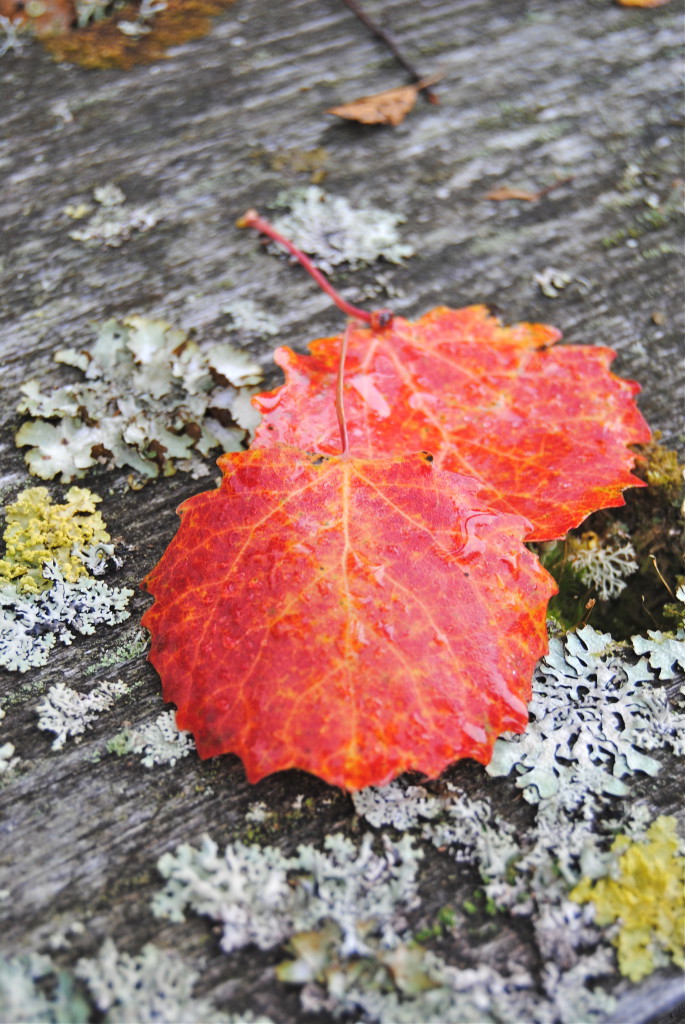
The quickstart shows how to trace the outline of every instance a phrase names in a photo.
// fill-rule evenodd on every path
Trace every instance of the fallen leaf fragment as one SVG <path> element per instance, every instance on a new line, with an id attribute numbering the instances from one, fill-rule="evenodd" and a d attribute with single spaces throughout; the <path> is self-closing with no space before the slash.
<path id="1" fill-rule="evenodd" d="M 558 180 L 533 192 L 527 190 L 519 189 L 507 186 L 501 186 L 491 190 L 482 197 L 485 199 L 495 201 L 520 200 L 533 202 L 538 201 L 553 191 L 567 184 L 573 180 L 572 175 Z"/>
<path id="2" fill-rule="evenodd" d="M 384 91 L 327 109 L 326 113 L 332 114 L 344 119 L 356 121 L 363 124 L 382 124 L 398 126 L 415 105 L 419 92 L 432 84 L 438 79 L 434 76 L 412 84 Z"/>
<path id="3" fill-rule="evenodd" d="M 322 456 L 280 446 L 221 456 L 218 463 L 225 475 L 219 489 L 195 496 L 182 504 L 180 530 L 144 584 L 156 600 L 142 620 L 152 634 L 150 659 L 162 678 L 164 700 L 176 702 L 178 728 L 193 732 L 201 758 L 232 751 L 241 757 L 251 782 L 282 769 L 301 768 L 348 790 L 383 784 L 409 768 L 434 778 L 455 759 L 468 756 L 487 764 L 499 733 L 525 729 L 533 666 L 547 646 L 544 612 L 555 584 L 522 542 L 529 529 L 523 518 L 490 512 L 475 481 L 436 469 L 427 453 L 377 460 Z"/>
<path id="4" fill-rule="evenodd" d="M 651 8 L 664 5 L 670 2 L 670 0 L 618 0 L 618 3 L 623 6 Z"/>
<path id="5" fill-rule="evenodd" d="M 489 200 L 498 201 L 512 200 L 537 201 L 540 197 L 540 193 L 513 188 L 505 186 L 494 189 L 485 194 L 484 198 Z"/>
<path id="6" fill-rule="evenodd" d="M 633 400 L 640 387 L 608 372 L 615 353 L 606 347 L 553 345 L 561 336 L 554 327 L 524 323 L 504 328 L 482 305 L 456 310 L 438 306 L 414 323 L 395 316 L 391 326 L 375 331 L 357 324 L 350 332 L 345 377 L 345 394 L 351 454 L 363 458 L 396 455 L 421 448 L 434 454 L 436 467 L 474 477 L 482 484 L 481 498 L 496 510 L 522 515 L 534 523 L 530 540 L 559 539 L 596 509 L 624 504 L 623 488 L 645 485 L 630 472 L 636 459 L 628 445 L 648 442 L 651 433 Z M 253 445 L 290 444 L 309 451 L 331 453 L 338 450 L 338 428 L 332 398 L 340 341 L 339 337 L 314 341 L 307 356 L 284 347 L 276 350 L 275 361 L 285 370 L 285 385 L 252 401 L 264 416 Z"/>

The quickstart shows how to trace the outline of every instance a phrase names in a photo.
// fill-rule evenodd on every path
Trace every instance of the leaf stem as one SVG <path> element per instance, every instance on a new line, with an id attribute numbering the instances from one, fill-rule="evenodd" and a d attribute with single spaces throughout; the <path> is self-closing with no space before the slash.
<path id="1" fill-rule="evenodd" d="M 349 455 L 349 443 L 345 413 L 344 404 L 343 386 L 344 382 L 344 371 L 347 352 L 349 334 L 352 326 L 352 322 L 348 322 L 342 336 L 339 359 L 336 386 L 336 392 L 335 405 L 341 439 L 342 456 L 345 457 Z"/>
<path id="2" fill-rule="evenodd" d="M 276 230 L 267 220 L 263 218 L 253 209 L 249 209 L 235 224 L 239 227 L 250 227 L 267 236 L 277 243 L 286 248 L 313 278 L 321 288 L 344 313 L 371 326 L 372 329 L 377 330 L 387 326 L 392 322 L 394 315 L 392 311 L 385 309 L 368 312 L 347 302 L 316 267 L 310 258 Z"/>
<path id="3" fill-rule="evenodd" d="M 418 82 L 422 81 L 423 77 L 418 71 L 404 56 L 394 41 L 360 6 L 356 0 L 342 0 L 369 31 L 386 46 L 398 63 Z M 439 101 L 437 96 L 431 89 L 424 87 L 425 95 L 430 102 L 436 105 Z"/>

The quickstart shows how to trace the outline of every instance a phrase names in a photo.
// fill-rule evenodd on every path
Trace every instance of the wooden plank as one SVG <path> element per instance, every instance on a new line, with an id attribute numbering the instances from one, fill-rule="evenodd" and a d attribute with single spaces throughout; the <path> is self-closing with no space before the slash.
<path id="1" fill-rule="evenodd" d="M 594 0 L 551 6 L 542 0 L 368 3 L 425 74 L 442 71 L 439 107 L 422 101 L 398 129 L 362 128 L 325 116 L 326 107 L 407 81 L 344 6 L 331 0 L 295 0 L 285 5 L 239 1 L 205 39 L 176 48 L 165 62 L 127 72 L 92 72 L 56 64 L 34 46 L 0 63 L 3 92 L 0 288 L 2 375 L 0 478 L 6 502 L 30 482 L 14 439 L 18 385 L 32 376 L 47 384 L 63 382 L 68 371 L 52 362 L 55 349 L 91 340 L 90 322 L 137 313 L 195 330 L 202 346 L 225 339 L 229 320 L 221 307 L 235 298 L 251 298 L 279 318 L 280 336 L 251 343 L 272 387 L 279 378 L 270 361 L 274 341 L 302 349 L 310 339 L 338 331 L 341 318 L 299 269 L 264 253 L 261 243 L 232 224 L 248 206 L 267 208 L 281 190 L 307 185 L 311 174 L 297 169 L 303 155 L 322 148 L 325 191 L 401 214 L 416 254 L 400 266 L 378 264 L 335 276 L 351 300 L 386 305 L 410 317 L 439 304 L 490 303 L 507 320 L 554 322 L 569 342 L 608 345 L 618 350 L 617 373 L 642 382 L 641 409 L 668 446 L 685 446 L 683 395 L 680 185 L 682 118 L 675 89 L 683 3 L 641 12 Z M 1 732 L 23 759 L 3 790 L 2 863 L 10 896 L 1 913 L 5 951 L 43 950 L 58 930 L 77 919 L 88 927 L 60 957 L 69 964 L 109 936 L 133 952 L 149 939 L 206 963 L 200 990 L 221 1005 L 253 1008 L 283 1023 L 302 1019 L 296 991 L 273 981 L 274 955 L 241 950 L 227 963 L 207 922 L 194 916 L 182 925 L 159 922 L 146 908 L 161 884 L 154 867 L 159 855 L 208 831 L 220 843 L 243 835 L 246 810 L 258 800 L 276 813 L 279 831 L 271 836 L 285 850 L 357 828 L 350 799 L 312 778 L 291 772 L 250 787 L 233 757 L 202 763 L 192 757 L 157 772 L 141 768 L 138 759 L 107 756 L 104 745 L 123 720 L 120 712 L 107 713 L 79 743 L 52 754 L 48 737 L 34 727 L 36 698 L 54 683 L 121 678 L 136 689 L 124 708 L 127 721 L 153 718 L 162 708 L 157 676 L 142 658 L 107 668 L 101 658 L 130 636 L 148 600 L 136 592 L 131 621 L 57 649 L 44 668 L 22 675 L 3 673 L 0 686 L 8 713 Z M 182 474 L 131 492 L 125 471 L 91 473 L 85 483 L 103 495 L 104 517 L 126 558 L 115 582 L 134 586 L 156 562 L 176 529 L 175 506 L 208 485 Z M 158 214 L 158 224 L 115 248 L 76 242 L 66 205 L 91 202 L 94 188 L 111 182 Z M 460 903 L 478 886 L 478 872 L 428 852 L 415 926 L 426 925 L 446 902 Z M 540 967 L 529 929 L 498 919 L 502 931 L 481 947 L 489 962 Z M 635 788 L 656 812 L 682 816 L 683 765 L 669 759 L 667 771 Z M 663 1002 L 652 981 L 626 995 L 631 1021 L 647 1021 L 655 1010 L 671 1014 L 677 981 L 663 981 Z M 487 190 L 504 186 L 535 190 L 570 175 L 573 179 L 536 203 L 485 201 Z M 475 765 L 459 765 L 448 776 L 475 797 L 484 792 L 505 804 Z M 554 297 L 546 296 L 534 278 L 553 266 L 569 279 Z M 472 962 L 468 941 L 461 939 L 441 951 L 462 965 Z M 277 814 L 299 795 L 313 800 L 295 822 Z M 517 813 L 523 826 L 531 810 L 522 804 Z"/>

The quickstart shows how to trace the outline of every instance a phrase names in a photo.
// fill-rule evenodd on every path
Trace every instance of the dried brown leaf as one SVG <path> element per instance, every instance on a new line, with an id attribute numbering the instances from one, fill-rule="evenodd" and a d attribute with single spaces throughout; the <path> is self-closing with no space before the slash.
<path id="1" fill-rule="evenodd" d="M 352 120 L 364 124 L 374 124 L 399 125 L 415 105 L 419 91 L 436 82 L 436 76 L 413 84 L 400 87 L 363 97 L 345 104 L 330 108 L 325 112 L 348 120 Z"/>
<path id="2" fill-rule="evenodd" d="M 501 186 L 491 190 L 482 198 L 494 201 L 515 200 L 519 200 L 533 202 L 538 201 L 553 191 L 567 184 L 573 180 L 572 176 L 557 180 L 551 184 L 543 187 L 534 192 L 507 186 Z"/>
<path id="3" fill-rule="evenodd" d="M 513 199 L 529 201 L 537 201 L 540 197 L 540 192 L 531 192 L 506 186 L 502 186 L 494 189 L 484 195 L 485 199 L 496 201 L 512 200 Z"/>

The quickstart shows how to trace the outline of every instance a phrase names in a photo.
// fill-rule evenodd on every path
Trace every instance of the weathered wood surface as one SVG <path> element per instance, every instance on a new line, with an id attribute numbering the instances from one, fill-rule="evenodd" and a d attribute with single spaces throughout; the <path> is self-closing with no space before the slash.
<path id="1" fill-rule="evenodd" d="M 492 303 L 505 319 L 553 321 L 571 342 L 606 344 L 618 349 L 617 372 L 642 381 L 641 409 L 671 447 L 684 445 L 680 232 L 676 215 L 648 220 L 655 204 L 664 207 L 682 170 L 678 81 L 683 0 L 653 11 L 623 9 L 606 0 L 506 0 L 369 2 L 426 74 L 441 69 L 440 107 L 422 102 L 398 129 L 367 129 L 336 122 L 322 114 L 325 107 L 405 81 L 388 57 L 337 0 L 296 0 L 287 4 L 240 0 L 206 39 L 179 48 L 163 63 L 126 72 L 89 72 L 55 64 L 37 49 L 5 57 L 0 67 L 3 142 L 0 159 L 2 379 L 0 471 L 6 501 L 28 482 L 22 455 L 13 445 L 17 386 L 30 376 L 57 382 L 64 373 L 51 360 L 54 349 L 90 339 L 89 322 L 136 312 L 195 329 L 202 344 L 224 339 L 227 319 L 219 307 L 234 296 L 255 298 L 283 322 L 279 342 L 299 347 L 340 327 L 340 316 L 299 270 L 264 254 L 255 238 L 235 230 L 232 222 L 249 206 L 265 207 L 282 188 L 308 183 L 307 175 L 292 169 L 287 153 L 326 147 L 326 190 L 402 213 L 417 254 L 402 267 L 374 265 L 343 280 L 352 298 L 383 276 L 396 311 L 413 316 L 437 304 Z M 0 692 L 15 701 L 1 735 L 15 744 L 23 766 L 2 793 L 2 886 L 11 892 L 0 913 L 4 951 L 43 949 L 54 932 L 74 919 L 87 923 L 87 936 L 75 940 L 66 961 L 94 948 L 106 934 L 133 952 L 150 939 L 206 961 L 201 989 L 220 1004 L 265 1011 L 282 1024 L 300 1019 L 297 994 L 272 980 L 273 954 L 238 953 L 227 964 L 206 921 L 194 917 L 182 926 L 157 921 L 148 910 L 158 855 L 207 831 L 219 842 L 236 837 L 247 806 L 260 799 L 276 811 L 300 793 L 315 796 L 317 810 L 283 826 L 275 838 L 287 850 L 353 824 L 350 800 L 312 778 L 290 772 L 250 788 L 234 757 L 202 763 L 191 757 L 171 768 L 150 773 L 135 759 L 100 756 L 116 715 L 105 715 L 81 743 L 52 754 L 49 735 L 36 731 L 34 704 L 49 683 L 78 683 L 130 630 L 148 600 L 136 594 L 132 621 L 56 650 L 45 668 L 22 676 L 3 674 Z M 104 518 L 127 552 L 121 582 L 135 585 L 161 554 L 176 528 L 175 507 L 206 484 L 180 475 L 136 491 L 125 490 L 125 473 L 98 474 L 85 481 L 104 495 Z M 94 187 L 112 180 L 133 200 L 164 207 L 161 223 L 117 248 L 87 248 L 67 235 L 74 225 L 62 212 L 68 202 L 89 200 Z M 474 890 L 478 875 L 435 854 L 425 866 L 418 925 Z M 132 721 L 154 716 L 162 708 L 157 675 L 141 658 L 88 677 L 141 682 L 125 712 Z M 682 814 L 683 769 L 671 764 L 660 777 L 634 787 L 662 813 Z M 531 966 L 535 957 L 525 930 L 506 926 L 477 953 L 499 967 L 512 957 Z M 679 997 L 679 981 L 631 990 L 630 1021 L 669 1011 Z M 504 184 L 533 189 L 572 174 L 573 180 L 536 203 L 483 201 L 487 189 Z M 571 282 L 553 300 L 543 295 L 533 276 L 551 265 L 568 274 Z M 479 769 L 463 764 L 451 773 L 476 795 L 488 785 Z M 455 963 L 473 962 L 469 939 L 448 950 Z M 255 347 L 273 381 L 269 341 Z"/>

